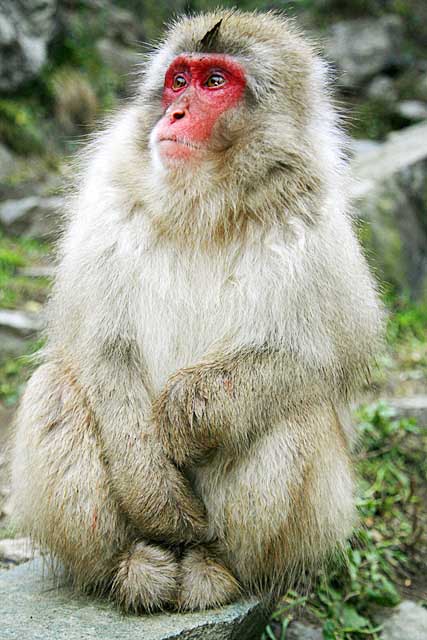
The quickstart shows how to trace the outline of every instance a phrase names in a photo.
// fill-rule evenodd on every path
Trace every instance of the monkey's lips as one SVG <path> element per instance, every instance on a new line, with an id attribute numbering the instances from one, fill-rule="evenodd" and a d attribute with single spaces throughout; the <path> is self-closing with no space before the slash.
<path id="1" fill-rule="evenodd" d="M 158 146 L 161 156 L 172 160 L 185 160 L 199 153 L 203 148 L 201 145 L 183 138 L 172 136 L 163 137 L 158 140 Z"/>

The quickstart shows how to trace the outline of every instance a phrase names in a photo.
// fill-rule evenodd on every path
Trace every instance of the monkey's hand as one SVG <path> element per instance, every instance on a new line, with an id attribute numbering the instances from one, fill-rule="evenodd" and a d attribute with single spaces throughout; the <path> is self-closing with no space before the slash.
<path id="1" fill-rule="evenodd" d="M 146 470 L 147 483 L 140 499 L 140 517 L 139 524 L 143 533 L 153 539 L 179 543 L 186 542 L 206 541 L 208 524 L 203 503 L 193 492 L 189 482 L 176 467 L 171 460 L 167 459 L 158 442 L 152 444 L 150 451 L 150 468 L 156 471 Z M 145 446 L 148 452 L 148 445 L 146 441 Z"/>
<path id="2" fill-rule="evenodd" d="M 179 468 L 200 460 L 210 451 L 218 447 L 221 442 L 215 420 L 221 420 L 221 430 L 226 429 L 233 399 L 233 385 L 232 378 L 226 370 L 208 365 L 199 366 L 180 370 L 171 377 L 154 404 L 154 418 L 157 426 L 159 439 L 165 453 Z"/>
<path id="3" fill-rule="evenodd" d="M 290 366 L 292 362 L 284 350 L 270 344 L 256 349 L 250 347 L 214 353 L 196 365 L 178 371 L 169 378 L 163 391 L 154 403 L 154 421 L 164 453 L 180 468 L 201 461 L 211 452 L 221 447 L 231 455 L 238 455 L 282 418 L 289 409 L 291 397 L 297 409 L 306 390 Z M 315 390 L 314 374 L 310 379 L 310 390 L 313 396 Z M 319 379 L 319 397 L 322 392 L 323 381 Z"/>
<path id="4" fill-rule="evenodd" d="M 256 347 L 251 346 L 212 352 L 196 365 L 178 371 L 169 378 L 164 389 L 154 403 L 154 421 L 164 453 L 180 468 L 202 461 L 209 453 L 223 447 L 231 456 L 237 456 L 287 415 L 298 413 L 310 397 L 311 403 L 338 400 L 347 397 L 349 380 L 355 379 L 355 372 L 347 371 L 344 365 L 344 358 L 337 357 L 334 363 L 327 366 L 319 366 L 302 349 L 298 352 L 281 343 L 267 344 Z"/>

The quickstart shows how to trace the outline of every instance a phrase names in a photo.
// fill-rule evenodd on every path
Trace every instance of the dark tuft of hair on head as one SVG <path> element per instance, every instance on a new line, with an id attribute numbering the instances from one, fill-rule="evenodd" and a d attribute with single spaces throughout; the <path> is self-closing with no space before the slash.
<path id="1" fill-rule="evenodd" d="M 200 41 L 199 45 L 205 49 L 210 49 L 214 47 L 218 36 L 219 30 L 222 22 L 221 18 L 213 27 L 213 28 L 206 32 L 206 33 Z"/>

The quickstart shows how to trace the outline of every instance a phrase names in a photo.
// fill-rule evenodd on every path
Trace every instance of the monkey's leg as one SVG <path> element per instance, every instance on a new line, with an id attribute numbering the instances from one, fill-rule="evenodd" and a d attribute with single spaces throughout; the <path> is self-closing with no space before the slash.
<path id="1" fill-rule="evenodd" d="M 237 599 L 241 592 L 239 583 L 220 558 L 220 551 L 217 545 L 213 545 L 199 546 L 189 549 L 185 554 L 180 564 L 180 571 L 178 605 L 183 610 L 200 610 L 222 606 Z"/>
<path id="2" fill-rule="evenodd" d="M 200 469 L 195 468 L 195 486 L 205 502 L 212 534 L 217 536 L 225 550 L 224 561 L 246 591 L 276 598 L 280 596 L 293 584 L 304 578 L 328 559 L 333 552 L 341 550 L 355 523 L 354 479 L 344 431 L 332 407 L 318 405 L 314 408 L 301 410 L 300 415 L 282 421 L 262 437 L 253 441 L 244 455 L 231 459 L 221 451 Z"/>
<path id="3" fill-rule="evenodd" d="M 176 599 L 178 565 L 172 551 L 141 541 L 141 535 L 123 514 L 112 490 L 91 416 L 75 388 L 53 364 L 39 367 L 27 387 L 19 413 L 13 470 L 13 485 L 15 512 L 23 528 L 33 539 L 35 543 L 50 550 L 54 559 L 61 561 L 77 587 L 111 594 L 121 605 L 130 610 L 148 610 L 160 608 Z"/>

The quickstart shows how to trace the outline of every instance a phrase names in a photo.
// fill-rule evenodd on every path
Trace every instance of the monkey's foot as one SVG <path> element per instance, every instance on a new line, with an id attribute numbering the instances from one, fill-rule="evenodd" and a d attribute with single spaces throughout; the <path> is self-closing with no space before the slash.
<path id="1" fill-rule="evenodd" d="M 216 558 L 214 554 L 205 547 L 199 546 L 188 551 L 181 561 L 180 572 L 180 589 L 178 597 L 178 605 L 181 610 L 200 610 L 222 606 L 237 599 L 240 593 L 240 585 L 227 568 Z"/>
<path id="2" fill-rule="evenodd" d="M 159 610 L 176 601 L 178 585 L 177 581 L 179 568 L 173 553 L 160 547 L 142 542 L 137 542 L 128 551 L 120 556 L 117 570 L 112 587 L 112 593 L 114 597 L 125 611 L 131 611 L 135 612 Z"/>

